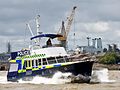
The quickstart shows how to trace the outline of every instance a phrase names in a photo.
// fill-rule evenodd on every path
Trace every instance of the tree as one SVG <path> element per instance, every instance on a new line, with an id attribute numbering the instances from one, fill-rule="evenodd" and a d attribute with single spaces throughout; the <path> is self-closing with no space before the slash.
<path id="1" fill-rule="evenodd" d="M 119 62 L 120 58 L 115 52 L 107 52 L 105 55 L 100 57 L 99 62 L 99 63 L 108 64 L 116 64 L 118 60 Z"/>

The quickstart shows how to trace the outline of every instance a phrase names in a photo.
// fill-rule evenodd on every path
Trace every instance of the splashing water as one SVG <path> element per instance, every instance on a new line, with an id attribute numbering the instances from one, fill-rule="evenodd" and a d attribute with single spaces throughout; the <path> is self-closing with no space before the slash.
<path id="1" fill-rule="evenodd" d="M 67 78 L 73 74 L 69 73 L 56 72 L 53 76 L 52 78 L 48 78 L 44 77 L 36 76 L 30 81 L 25 81 L 21 79 L 20 80 L 19 79 L 17 83 L 25 83 L 38 84 L 63 84 L 71 82 L 71 79 L 69 78 Z M 0 75 L 0 83 L 2 84 L 15 83 L 17 82 L 8 82 L 7 79 L 7 72 L 5 71 L 2 72 L 1 70 Z"/>
<path id="2" fill-rule="evenodd" d="M 11 83 L 12 82 L 8 82 L 7 79 L 7 72 L 5 71 L 0 71 L 0 83 L 3 84 Z"/>
<path id="3" fill-rule="evenodd" d="M 58 72 L 54 74 L 52 78 L 41 77 L 39 76 L 35 76 L 32 81 L 24 81 L 21 79 L 17 82 L 21 83 L 26 83 L 39 84 L 63 84 L 71 82 L 71 79 L 69 78 L 68 77 L 73 74 L 69 73 L 66 73 Z"/>
<path id="4" fill-rule="evenodd" d="M 24 83 L 39 84 L 61 84 L 70 83 L 71 82 L 71 78 L 68 77 L 72 75 L 72 73 L 68 73 L 56 72 L 53 76 L 52 78 L 48 78 L 44 77 L 36 76 L 30 81 L 25 81 L 21 79 L 16 83 Z M 104 68 L 105 69 L 95 70 L 92 72 L 91 82 L 101 82 L 99 83 L 106 82 L 115 82 L 115 80 L 109 80 L 108 69 Z M 3 73 L 1 70 L 0 75 L 0 83 L 5 84 L 12 83 L 14 82 L 8 82 L 7 79 L 7 72 L 3 71 Z"/>
<path id="5" fill-rule="evenodd" d="M 76 78 L 79 79 L 75 76 L 71 74 L 73 73 L 68 73 L 56 72 L 53 76 L 52 78 L 42 77 L 41 76 L 29 77 L 22 79 L 18 80 L 18 82 L 8 82 L 7 80 L 7 76 L 6 78 L 7 74 L 6 72 L 6 76 L 4 72 L 4 75 L 0 75 L 0 79 L 1 79 L 0 83 L 4 84 L 11 83 L 24 83 L 39 84 L 60 84 L 71 83 L 74 79 L 74 77 L 76 81 Z"/>
<path id="6" fill-rule="evenodd" d="M 115 82 L 115 80 L 109 80 L 109 76 L 108 73 L 109 75 L 108 70 L 107 68 L 104 68 L 100 70 L 94 70 L 92 73 L 92 77 L 91 82 Z"/>
<path id="7" fill-rule="evenodd" d="M 6 76 L 0 76 L 0 83 L 7 83 L 7 79 Z"/>

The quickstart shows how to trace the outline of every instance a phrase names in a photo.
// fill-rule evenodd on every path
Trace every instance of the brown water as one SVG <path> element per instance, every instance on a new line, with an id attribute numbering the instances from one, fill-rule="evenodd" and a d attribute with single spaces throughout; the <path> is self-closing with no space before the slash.
<path id="1" fill-rule="evenodd" d="M 102 81 L 98 83 L 94 82 L 93 82 L 89 84 L 77 84 L 79 83 L 73 84 L 72 83 L 66 84 L 42 84 L 38 83 L 36 84 L 32 82 L 33 83 L 22 83 L 24 82 L 19 83 L 7 82 L 5 76 L 6 78 L 6 72 L 0 72 L 0 90 L 120 90 L 120 71 L 109 71 L 108 73 L 107 71 L 109 78 L 109 80 L 105 79 L 106 81 L 107 82 L 102 82 Z M 104 78 L 107 76 L 103 75 Z M 116 81 L 113 81 L 114 80 Z"/>

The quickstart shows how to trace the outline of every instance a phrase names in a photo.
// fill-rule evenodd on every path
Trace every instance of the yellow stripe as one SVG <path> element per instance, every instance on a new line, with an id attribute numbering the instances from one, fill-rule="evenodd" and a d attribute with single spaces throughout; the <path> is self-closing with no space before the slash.
<path id="1" fill-rule="evenodd" d="M 16 62 L 16 60 L 10 60 L 10 62 Z"/>
<path id="2" fill-rule="evenodd" d="M 32 69 L 32 67 L 26 67 L 26 69 Z"/>
<path id="3" fill-rule="evenodd" d="M 43 66 L 38 66 L 38 68 L 41 68 Z"/>
<path id="4" fill-rule="evenodd" d="M 18 70 L 18 73 L 22 73 L 27 71 L 24 69 L 20 70 Z"/>
<path id="5" fill-rule="evenodd" d="M 32 68 L 32 71 L 39 70 L 39 68 Z"/>
<path id="6" fill-rule="evenodd" d="M 22 69 L 24 65 L 24 59 L 22 59 Z"/>
<path id="7" fill-rule="evenodd" d="M 61 66 L 70 65 L 67 63 L 61 63 Z"/>
<path id="8" fill-rule="evenodd" d="M 25 68 L 24 70 L 23 68 L 23 72 L 26 72 Z"/>
<path id="9" fill-rule="evenodd" d="M 22 70 L 18 70 L 18 73 L 22 73 Z"/>
<path id="10" fill-rule="evenodd" d="M 32 69 L 32 60 L 30 60 L 30 66 Z"/>
<path id="11" fill-rule="evenodd" d="M 55 66 L 51 65 L 46 65 L 46 68 L 53 68 Z"/>

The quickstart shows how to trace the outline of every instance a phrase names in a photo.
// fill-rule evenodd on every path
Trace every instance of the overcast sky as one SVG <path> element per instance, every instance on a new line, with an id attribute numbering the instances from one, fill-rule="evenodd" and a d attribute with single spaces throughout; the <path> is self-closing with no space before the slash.
<path id="1" fill-rule="evenodd" d="M 26 27 L 26 23 L 31 20 L 32 20 L 39 14 L 41 18 L 40 17 L 41 30 L 42 32 L 49 33 L 49 32 L 54 33 L 58 32 L 59 28 L 61 25 L 61 21 L 66 19 L 67 15 L 71 12 L 73 6 L 77 6 L 74 23 L 69 34 L 68 41 L 69 39 L 69 46 L 72 46 L 74 43 L 74 38 L 73 33 L 75 32 L 76 33 L 75 40 L 76 45 L 87 45 L 87 42 L 86 37 L 88 36 L 92 38 L 94 38 L 98 37 L 102 38 L 103 46 L 107 46 L 105 45 L 108 44 L 116 43 L 119 47 L 120 39 L 120 0 L 1 0 L 0 3 L 0 48 L 0 52 L 5 52 L 6 50 L 6 44 L 9 40 L 10 41 L 12 45 L 12 51 L 19 50 L 22 48 L 27 47 L 29 44 L 30 33 L 28 29 Z M 32 28 L 35 32 L 35 28 L 32 27 Z"/>

